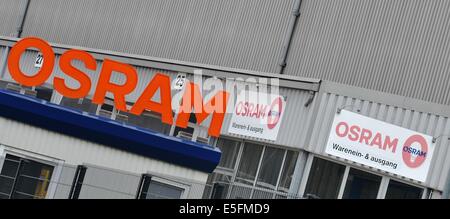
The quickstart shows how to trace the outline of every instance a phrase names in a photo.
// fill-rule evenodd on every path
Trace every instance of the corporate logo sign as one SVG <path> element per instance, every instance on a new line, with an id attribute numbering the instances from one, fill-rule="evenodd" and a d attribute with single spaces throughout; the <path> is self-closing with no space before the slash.
<path id="1" fill-rule="evenodd" d="M 343 110 L 335 116 L 326 147 L 325 153 L 332 155 L 402 176 L 422 182 L 425 182 L 433 155 L 434 147 L 431 136 L 426 135 L 407 129 L 354 113 L 346 110 Z"/>
<path id="2" fill-rule="evenodd" d="M 234 134 L 275 141 L 277 137 L 286 105 L 286 103 L 283 97 L 279 95 L 263 93 L 264 92 L 246 91 L 244 90 L 238 95 L 232 116 L 228 132 Z"/>
<path id="3" fill-rule="evenodd" d="M 190 116 L 194 114 L 198 125 L 208 122 L 208 135 L 219 138 L 228 103 L 234 103 L 235 91 L 245 90 L 267 90 L 267 86 L 271 85 L 272 95 L 278 94 L 278 78 L 272 78 L 269 83 L 267 78 L 228 78 L 222 80 L 215 77 L 210 77 L 203 81 L 201 71 L 194 70 L 194 81 L 188 81 L 186 74 L 179 74 L 173 83 L 168 75 L 157 72 L 150 81 L 141 81 L 134 66 L 107 58 L 103 58 L 101 66 L 97 66 L 97 61 L 95 57 L 86 51 L 71 49 L 66 51 L 57 57 L 51 46 L 45 40 L 34 37 L 27 37 L 17 42 L 10 51 L 7 64 L 10 75 L 20 85 L 31 87 L 39 86 L 45 83 L 54 74 L 52 83 L 55 91 L 67 98 L 79 99 L 90 95 L 91 87 L 95 87 L 92 103 L 100 105 L 104 103 L 107 94 L 112 94 L 115 108 L 120 111 L 140 115 L 145 111 L 151 111 L 161 115 L 161 122 L 183 128 L 187 128 Z M 266 122 L 265 129 L 278 131 L 279 124 L 284 103 L 282 99 L 271 99 L 269 103 L 261 102 L 265 105 L 260 109 L 260 105 L 253 107 L 253 101 L 256 105 L 260 100 L 247 101 L 246 105 L 239 105 L 241 110 L 246 110 L 245 114 L 251 118 L 264 118 Z M 20 64 L 22 55 L 31 48 L 40 51 L 33 66 L 40 69 L 35 73 L 23 72 Z M 141 83 L 147 84 L 145 88 L 132 106 L 128 106 L 126 99 L 136 88 Z M 80 61 L 86 69 L 94 71 L 100 69 L 97 82 L 93 84 L 96 80 L 90 77 L 87 73 L 73 65 L 74 60 Z M 70 86 L 66 78 L 56 75 L 55 65 L 59 65 L 59 69 L 67 76 L 78 82 L 78 87 Z M 112 74 L 122 74 L 124 79 L 122 83 L 118 84 L 111 81 Z M 277 137 L 270 130 L 269 138 Z M 160 96 L 159 101 L 154 100 L 154 96 Z M 254 131 L 255 127 L 249 127 L 249 132 Z M 249 118 L 248 124 L 253 124 Z M 178 116 L 173 116 L 174 111 Z"/>

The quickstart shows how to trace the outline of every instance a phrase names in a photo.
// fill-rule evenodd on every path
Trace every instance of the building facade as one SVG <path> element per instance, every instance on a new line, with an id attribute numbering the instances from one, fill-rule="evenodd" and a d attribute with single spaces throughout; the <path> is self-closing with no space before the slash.
<path id="1" fill-rule="evenodd" d="M 448 6 L 446 2 L 404 1 L 373 2 L 369 1 L 243 1 L 119 1 L 67 1 L 45 0 L 16 1 L 2 0 L 0 9 L 5 20 L 0 27 L 0 60 L 2 97 L 1 134 L 0 140 L 1 194 L 3 198 L 304 198 L 448 198 L 450 162 L 450 120 L 450 87 L 448 43 L 446 39 Z M 127 104 L 133 104 L 155 74 L 161 72 L 174 80 L 181 74 L 193 81 L 195 71 L 201 70 L 203 79 L 214 78 L 221 80 L 259 78 L 279 80 L 278 86 L 269 86 L 269 90 L 276 89 L 286 102 L 275 141 L 231 132 L 233 113 L 226 114 L 219 139 L 210 137 L 207 132 L 209 121 L 199 124 L 192 117 L 186 130 L 163 124 L 159 115 L 151 112 L 138 116 L 118 111 L 114 106 L 112 96 L 101 106 L 92 103 L 93 87 L 85 99 L 72 99 L 64 97 L 53 89 L 53 76 L 63 77 L 70 85 L 77 87 L 77 82 L 65 75 L 57 65 L 48 81 L 40 87 L 29 88 L 18 85 L 12 78 L 7 67 L 7 58 L 11 47 L 18 41 L 17 28 L 22 23 L 21 37 L 37 36 L 51 42 L 58 62 L 62 53 L 72 48 L 85 50 L 94 56 L 99 67 L 106 58 L 130 64 L 137 70 L 139 81 L 136 89 L 126 98 Z M 341 111 L 350 112 L 388 124 L 433 137 L 431 160 L 424 180 L 418 180 L 328 153 L 328 140 L 333 128 L 333 121 Z M 29 50 L 20 58 L 21 71 L 31 75 L 38 70 L 35 64 L 38 51 Z M 65 126 L 73 116 L 78 121 L 90 120 L 91 126 L 80 127 L 87 132 L 74 135 L 61 129 L 76 130 L 80 125 Z M 89 70 L 79 62 L 74 62 L 75 66 L 88 74 L 95 85 L 98 80 L 100 68 L 95 71 Z M 38 112 L 21 108 L 22 117 L 6 111 L 17 111 L 22 104 L 13 105 L 8 102 L 24 103 L 44 111 Z M 49 109 L 62 114 L 61 121 L 43 116 Z M 124 81 L 120 74 L 113 74 L 111 81 L 119 84 Z M 55 127 L 40 121 L 54 121 Z M 97 125 L 105 130 L 89 130 Z M 138 130 L 144 137 L 136 138 Z M 232 99 L 239 98 L 236 91 Z M 209 156 L 200 157 L 196 153 Z"/>

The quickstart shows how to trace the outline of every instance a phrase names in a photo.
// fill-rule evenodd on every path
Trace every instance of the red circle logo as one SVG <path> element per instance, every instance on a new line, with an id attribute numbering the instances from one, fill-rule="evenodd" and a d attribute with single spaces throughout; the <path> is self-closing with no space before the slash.
<path id="1" fill-rule="evenodd" d="M 267 119 L 267 125 L 269 129 L 273 129 L 278 123 L 280 119 L 283 108 L 282 103 L 283 102 L 281 98 L 282 97 L 279 97 L 273 101 L 270 107 L 270 108 Z M 278 110 L 275 110 L 276 109 Z"/>
<path id="2" fill-rule="evenodd" d="M 419 135 L 411 135 L 405 142 L 403 146 L 402 155 L 403 160 L 406 165 L 411 168 L 416 168 L 423 164 L 426 158 L 428 151 L 428 145 L 426 141 L 423 136 Z M 417 148 L 419 147 L 411 147 L 416 143 L 420 145 L 420 149 Z"/>

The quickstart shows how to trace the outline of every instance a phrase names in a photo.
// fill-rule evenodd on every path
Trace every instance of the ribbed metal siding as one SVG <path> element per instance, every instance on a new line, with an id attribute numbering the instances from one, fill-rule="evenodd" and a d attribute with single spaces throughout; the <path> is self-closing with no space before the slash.
<path id="1" fill-rule="evenodd" d="M 363 0 L 304 0 L 301 7 L 301 12 L 289 55 L 286 74 L 317 78 L 328 80 L 434 102 L 444 104 L 450 104 L 450 42 L 449 38 L 450 22 L 450 1 L 396 0 L 383 0 L 379 1 Z"/>
<path id="2" fill-rule="evenodd" d="M 54 199 L 67 199 L 69 196 L 73 181 L 76 171 L 77 166 L 67 165 L 63 165 L 62 168 L 61 174 L 58 180 L 57 181 L 57 187 L 55 192 Z"/>
<path id="3" fill-rule="evenodd" d="M 277 138 L 276 142 L 269 141 L 238 135 L 228 133 L 228 129 L 230 125 L 232 114 L 228 113 L 225 117 L 222 129 L 222 134 L 247 139 L 258 141 L 295 148 L 302 148 L 306 145 L 308 137 L 308 131 L 312 122 L 312 116 L 314 103 L 316 100 L 307 107 L 305 107 L 305 104 L 311 96 L 309 92 L 284 88 L 280 88 L 280 95 L 287 97 L 286 98 L 286 107 Z M 234 111 L 232 109 L 228 111 L 229 112 Z"/>
<path id="4" fill-rule="evenodd" d="M 6 61 L 5 56 L 7 56 L 6 50 L 7 48 L 3 46 L 0 46 L 0 70 L 1 70 L 3 66 L 1 65 L 3 65 L 3 61 Z"/>
<path id="5" fill-rule="evenodd" d="M 112 170 L 108 170 L 94 166 L 87 165 L 87 169 L 85 177 L 83 181 L 83 185 L 81 188 L 79 199 L 134 199 L 137 191 L 140 179 L 140 174 L 133 174 Z"/>
<path id="6" fill-rule="evenodd" d="M 79 165 L 85 163 L 129 172 L 139 174 L 150 171 L 161 174 L 174 176 L 191 180 L 202 182 L 206 182 L 207 174 L 193 170 L 141 156 L 102 145 L 96 144 L 83 140 L 59 134 L 0 117 L 0 143 L 32 152 L 64 160 L 66 164 L 75 165 Z"/>
<path id="7" fill-rule="evenodd" d="M 52 42 L 138 54 L 231 67 L 269 72 L 275 72 L 288 22 L 293 0 L 235 0 L 231 1 L 215 0 L 136 0 L 132 1 L 118 0 L 83 0 L 71 1 L 49 0 L 35 0 L 31 2 L 23 36 L 35 35 Z"/>
<path id="8" fill-rule="evenodd" d="M 363 100 L 330 93 L 324 93 L 320 99 L 320 105 L 318 109 L 318 115 L 314 125 L 313 131 L 310 142 L 305 149 L 318 154 L 326 155 L 324 151 L 331 127 L 337 108 L 348 106 L 344 108 L 356 112 L 356 109 L 361 109 L 360 114 L 396 125 L 419 132 L 436 137 L 442 135 L 450 135 L 450 119 L 447 117 L 439 116 L 428 113 L 420 112 Z M 450 168 L 450 143 L 445 136 L 438 139 L 436 143 L 432 162 L 429 173 L 429 177 L 425 185 L 442 191 L 445 185 L 445 181 Z"/>
<path id="9" fill-rule="evenodd" d="M 20 17 L 25 6 L 25 1 L 21 0 L 0 0 L 0 15 L 1 19 L 0 26 L 0 35 L 7 36 L 15 36 L 18 27 L 20 22 Z"/>

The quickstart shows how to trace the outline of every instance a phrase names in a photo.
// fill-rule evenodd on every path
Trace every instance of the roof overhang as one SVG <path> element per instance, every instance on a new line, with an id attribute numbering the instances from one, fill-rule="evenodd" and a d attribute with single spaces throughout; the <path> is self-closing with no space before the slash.
<path id="1" fill-rule="evenodd" d="M 216 167 L 220 160 L 221 153 L 219 149 L 207 145 L 170 136 L 137 127 L 124 124 L 105 118 L 50 103 L 46 101 L 3 90 L 0 90 L 0 116 L 62 134 L 89 141 L 133 153 L 150 158 L 208 173 L 212 172 Z"/>

